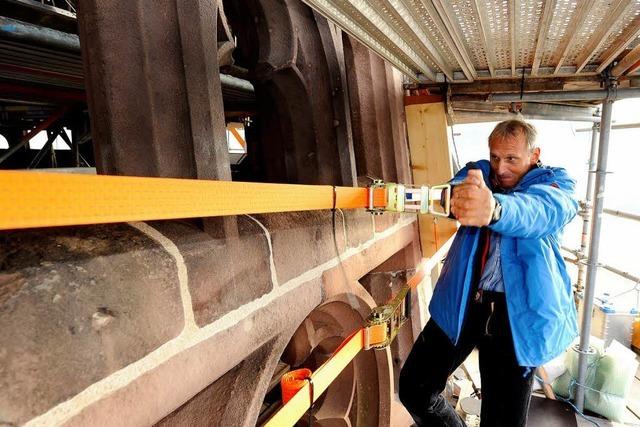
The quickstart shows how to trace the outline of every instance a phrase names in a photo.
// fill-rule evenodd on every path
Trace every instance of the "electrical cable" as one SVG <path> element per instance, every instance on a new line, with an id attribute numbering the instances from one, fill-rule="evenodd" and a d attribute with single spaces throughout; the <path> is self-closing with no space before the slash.
<path id="1" fill-rule="evenodd" d="M 332 236 L 334 249 L 338 260 L 338 265 L 346 288 L 349 286 L 349 282 L 343 262 L 341 258 L 341 255 L 337 241 L 336 212 L 337 211 L 336 204 L 337 195 L 336 190 L 336 186 L 333 186 L 333 206 L 331 210 L 332 212 Z M 350 305 L 353 309 L 357 309 L 359 306 L 358 302 L 351 292 L 345 292 Z M 341 209 L 340 211 L 342 215 L 343 227 L 345 219 L 344 214 Z M 347 244 L 346 239 L 346 233 L 345 236 L 345 248 Z"/>

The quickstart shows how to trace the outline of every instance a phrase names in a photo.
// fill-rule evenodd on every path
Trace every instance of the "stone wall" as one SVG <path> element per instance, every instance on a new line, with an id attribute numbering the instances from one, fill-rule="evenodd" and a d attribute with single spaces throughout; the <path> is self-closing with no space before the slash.
<path id="1" fill-rule="evenodd" d="M 215 425 L 250 425 L 256 422 L 262 400 L 282 352 L 297 327 L 314 308 L 331 301 L 353 295 L 358 302 L 352 308 L 362 319 L 376 302 L 357 280 L 406 247 L 418 252 L 415 218 L 399 217 L 385 231 L 374 233 L 374 216 L 362 217 L 359 230 L 346 226 L 338 212 L 336 237 L 341 259 L 333 249 L 330 211 L 309 213 L 277 214 L 237 218 L 242 231 L 237 243 L 214 239 L 191 225 L 175 221 L 29 231 L 4 232 L 0 236 L 0 342 L 4 343 L 0 356 L 0 416 L 6 425 L 67 423 L 71 425 L 138 425 L 181 420 L 182 425 L 196 425 L 203 416 Z M 236 244 L 245 248 L 234 260 L 220 254 Z M 384 352 L 375 355 L 383 367 L 387 356 Z M 357 239 L 358 234 L 369 236 L 366 240 Z M 230 410 L 239 406 L 244 411 Z"/>
<path id="2" fill-rule="evenodd" d="M 387 279 L 369 280 L 371 272 L 387 277 L 413 269 L 421 256 L 415 214 L 373 216 L 361 209 L 256 215 L 183 221 L 167 221 L 0 232 L 0 425 L 253 425 L 271 405 L 276 371 L 322 362 L 347 334 L 361 326 L 371 308 L 391 294 Z M 230 11 L 231 26 L 241 45 L 255 39 L 255 60 L 249 73 L 255 86 L 260 112 L 244 176 L 260 181 L 350 185 L 365 184 L 368 176 L 410 183 L 401 75 L 353 39 L 346 36 L 298 0 L 242 0 L 242 11 Z M 231 179 L 225 140 L 219 136 L 225 120 L 217 74 L 217 59 L 207 29 L 216 28 L 219 3 L 209 0 L 148 2 L 144 0 L 114 3 L 91 0 L 80 2 L 79 23 L 99 173 Z M 388 425 L 394 373 L 412 341 L 405 336 L 393 350 L 361 353 L 313 412 L 319 424 L 344 417 L 365 425 Z"/>

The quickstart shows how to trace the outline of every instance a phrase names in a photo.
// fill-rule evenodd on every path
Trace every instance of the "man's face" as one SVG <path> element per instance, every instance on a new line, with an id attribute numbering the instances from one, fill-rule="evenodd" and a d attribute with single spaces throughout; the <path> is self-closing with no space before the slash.
<path id="1" fill-rule="evenodd" d="M 537 163 L 540 153 L 540 148 L 535 148 L 532 152 L 528 148 L 525 136 L 521 131 L 515 137 L 510 136 L 500 139 L 495 139 L 489 142 L 490 154 L 490 162 L 496 184 L 503 189 L 510 189 L 516 186 L 522 177 Z"/>

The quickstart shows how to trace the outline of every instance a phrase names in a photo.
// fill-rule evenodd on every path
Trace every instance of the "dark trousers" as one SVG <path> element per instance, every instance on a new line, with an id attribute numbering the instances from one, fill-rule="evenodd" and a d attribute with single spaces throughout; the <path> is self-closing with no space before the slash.
<path id="1" fill-rule="evenodd" d="M 461 427 L 466 425 L 441 394 L 448 378 L 466 358 L 475 347 L 479 347 L 479 363 L 482 385 L 481 427 L 503 426 L 508 427 L 526 426 L 533 376 L 532 370 L 518 366 L 514 351 L 504 294 L 485 294 L 481 303 L 471 301 L 458 344 L 454 345 L 433 320 L 429 321 L 415 343 L 401 371 L 399 391 L 400 399 L 418 426 L 434 426 Z"/>

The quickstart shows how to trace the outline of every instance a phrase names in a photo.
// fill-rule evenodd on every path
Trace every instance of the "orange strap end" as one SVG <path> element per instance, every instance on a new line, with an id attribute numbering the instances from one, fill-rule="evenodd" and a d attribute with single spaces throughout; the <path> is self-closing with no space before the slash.
<path id="1" fill-rule="evenodd" d="M 306 385 L 312 374 L 311 369 L 303 368 L 288 372 L 281 377 L 281 389 L 282 403 L 285 404 L 289 402 L 293 396 Z"/>

